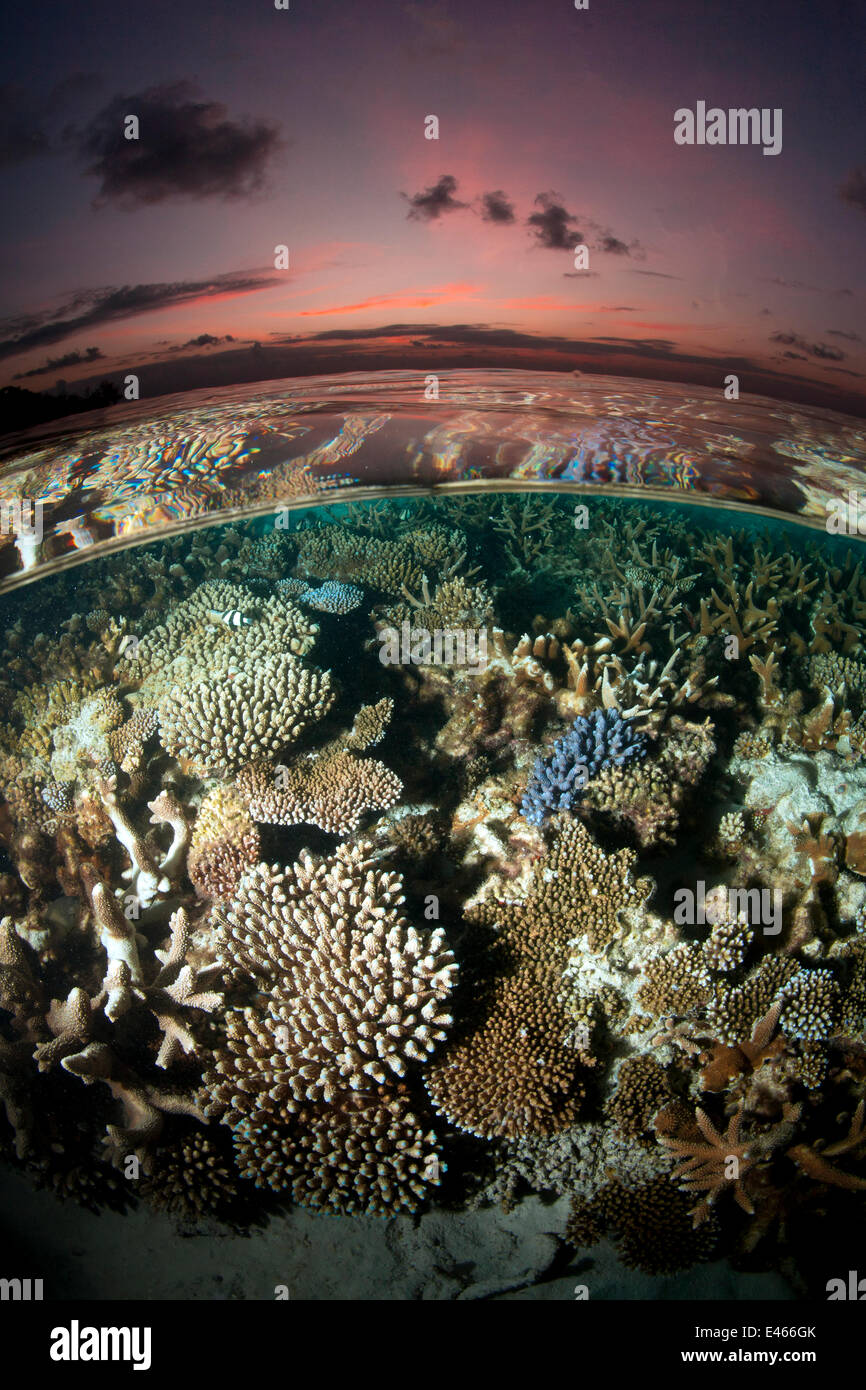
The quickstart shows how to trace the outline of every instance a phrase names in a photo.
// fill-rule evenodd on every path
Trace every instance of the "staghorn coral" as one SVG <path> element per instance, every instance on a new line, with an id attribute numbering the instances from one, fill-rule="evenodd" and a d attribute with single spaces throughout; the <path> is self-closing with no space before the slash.
<path id="1" fill-rule="evenodd" d="M 189 687 L 173 686 L 159 705 L 160 737 L 164 748 L 175 757 L 185 757 L 197 770 L 237 770 L 247 762 L 279 752 L 325 715 L 335 698 L 329 673 L 306 667 L 299 659 L 287 653 L 269 656 L 229 677 L 229 672 L 201 679 Z"/>
<path id="2" fill-rule="evenodd" d="M 143 1172 L 150 1173 L 152 1165 L 152 1147 L 159 1138 L 167 1115 L 188 1115 L 200 1120 L 204 1117 L 194 1099 L 180 1092 L 163 1090 L 143 1081 L 117 1058 L 109 1046 L 98 1042 L 91 1042 L 79 1052 L 63 1058 L 61 1067 L 70 1074 L 78 1077 L 85 1085 L 104 1084 L 122 1108 L 122 1125 L 107 1124 L 105 1137 L 106 1157 L 115 1167 L 121 1167 L 128 1156 L 133 1155 L 138 1159 Z"/>
<path id="3" fill-rule="evenodd" d="M 211 1091 L 208 1114 L 224 1113 L 229 1107 L 257 1109 L 278 1103 L 290 1111 L 311 1100 L 331 1101 L 340 1093 L 403 1076 L 409 1063 L 426 1060 L 452 1021 L 445 1008 L 457 968 L 441 929 L 418 931 L 402 916 L 402 886 L 399 876 L 371 868 L 369 843 L 340 847 L 330 859 L 318 860 L 305 853 L 286 871 L 261 865 L 244 875 L 229 906 L 217 915 L 219 942 L 235 976 L 256 980 L 267 996 L 261 1015 L 255 1008 L 228 1014 L 226 1045 L 218 1051 L 207 1083 Z"/>
<path id="4" fill-rule="evenodd" d="M 748 1143 L 740 1141 L 740 1128 L 743 1115 L 742 1108 L 733 1115 L 724 1134 L 717 1130 L 706 1113 L 699 1106 L 695 1113 L 695 1124 L 700 1136 L 680 1138 L 663 1132 L 657 1132 L 658 1142 L 680 1160 L 670 1176 L 672 1181 L 680 1180 L 679 1188 L 692 1194 L 704 1191 L 708 1194 L 696 1205 L 692 1212 L 695 1228 L 706 1220 L 712 1206 L 722 1191 L 730 1188 L 738 1206 L 753 1215 L 754 1207 L 743 1180 L 757 1160 Z"/>

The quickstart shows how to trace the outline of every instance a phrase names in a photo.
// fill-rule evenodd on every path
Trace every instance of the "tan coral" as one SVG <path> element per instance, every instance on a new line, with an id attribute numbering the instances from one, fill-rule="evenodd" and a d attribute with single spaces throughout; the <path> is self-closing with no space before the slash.
<path id="1" fill-rule="evenodd" d="M 380 761 L 356 757 L 347 750 L 301 762 L 292 767 L 273 768 L 262 764 L 249 765 L 238 773 L 234 785 L 253 818 L 260 823 L 284 825 L 311 824 L 331 833 L 344 836 L 356 830 L 365 816 L 372 812 L 379 813 L 394 805 L 402 793 L 402 780 Z"/>
<path id="2" fill-rule="evenodd" d="M 251 868 L 261 860 L 261 848 L 259 831 L 239 795 L 231 785 L 219 785 L 203 799 L 193 827 L 187 859 L 187 872 L 198 896 L 205 900 L 228 900 L 235 890 L 244 871 Z"/>
<path id="3" fill-rule="evenodd" d="M 261 865 L 244 876 L 228 908 L 218 916 L 220 943 L 235 978 L 257 980 L 265 994 L 264 1008 L 231 1016 L 225 1048 L 219 1051 L 209 1080 L 212 1114 L 239 1103 L 238 1088 L 246 1092 L 253 1108 L 277 1101 L 292 1109 L 309 1100 L 331 1101 L 339 1093 L 402 1076 L 413 1061 L 425 1061 L 452 1021 L 446 1009 L 457 967 L 440 928 L 418 931 L 402 916 L 402 885 L 399 876 L 371 867 L 369 843 L 340 847 L 330 859 L 318 860 L 304 853 L 296 864 L 285 870 Z M 257 1039 L 251 1055 L 245 1032 Z"/>
<path id="4" fill-rule="evenodd" d="M 526 969 L 495 983 L 477 1004 L 481 1020 L 464 1041 L 456 1041 L 426 1072 L 425 1083 L 433 1105 L 457 1127 L 485 1139 L 554 1133 L 575 1121 L 586 1095 L 579 1078 L 582 1072 L 581 1057 L 568 1041 L 570 1018 L 563 1007 L 540 991 L 531 971 Z"/>
<path id="5" fill-rule="evenodd" d="M 233 1129 L 238 1165 L 243 1176 L 277 1191 L 289 1191 L 296 1205 L 341 1215 L 371 1215 L 391 1217 L 402 1212 L 414 1211 L 440 1181 L 440 1156 L 435 1137 L 419 1120 L 404 1090 L 373 1087 L 369 1092 L 352 1093 L 331 1106 L 302 1108 L 285 1129 L 262 1125 L 247 1117 Z"/>
<path id="6" fill-rule="evenodd" d="M 204 678 L 187 687 L 174 686 L 160 703 L 160 738 L 167 752 L 190 760 L 190 765 L 201 771 L 234 770 L 257 758 L 266 758 L 293 743 L 309 727 L 321 719 L 333 703 L 334 694 L 329 673 L 305 666 L 297 657 L 284 653 L 270 656 L 237 672 L 233 677 L 226 674 Z"/>

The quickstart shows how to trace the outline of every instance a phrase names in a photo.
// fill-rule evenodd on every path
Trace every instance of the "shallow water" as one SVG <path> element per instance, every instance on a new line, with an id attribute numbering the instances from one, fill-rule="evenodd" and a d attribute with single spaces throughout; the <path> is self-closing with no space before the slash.
<path id="1" fill-rule="evenodd" d="M 314 1253 L 290 1266 L 291 1297 L 558 1296 L 577 1268 L 595 1296 L 809 1296 L 849 1270 L 862 1216 L 866 1055 L 866 666 L 860 658 L 866 602 L 860 537 L 826 534 L 828 504 L 849 494 L 863 462 L 859 423 L 769 404 L 718 403 L 643 383 L 462 381 L 460 406 L 408 410 L 407 381 L 360 381 L 349 409 L 347 384 L 226 394 L 196 404 L 198 444 L 170 414 L 123 437 L 46 443 L 4 464 L 5 496 L 44 500 L 42 542 L 6 544 L 0 742 L 0 1076 L 0 1151 L 26 1211 L 33 1250 L 56 1249 L 48 1192 L 66 1200 L 68 1241 L 93 1249 L 87 1296 L 112 1296 L 122 1233 L 67 1212 L 101 1210 L 134 1230 L 197 1232 L 201 1256 L 170 1276 L 172 1245 L 148 1260 L 155 1297 L 219 1297 L 208 1271 L 232 1232 L 234 1296 L 256 1296 L 253 1268 L 282 1222 Z M 200 442 L 224 437 L 241 398 L 245 433 L 231 459 Z M 289 458 L 289 441 L 305 412 L 322 432 Z M 349 1251 L 356 1273 L 337 1289 L 332 1268 Z M 377 389 L 388 403 L 376 425 L 368 409 Z M 60 1297 L 83 1287 L 67 1267 Z M 269 430 L 269 454 L 244 455 Z"/>

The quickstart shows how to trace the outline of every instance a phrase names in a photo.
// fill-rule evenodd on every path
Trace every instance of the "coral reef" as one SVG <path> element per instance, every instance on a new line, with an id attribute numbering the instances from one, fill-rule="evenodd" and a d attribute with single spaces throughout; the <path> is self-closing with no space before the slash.
<path id="1" fill-rule="evenodd" d="M 661 1275 L 720 1254 L 743 1268 L 794 1268 L 824 1219 L 844 1227 L 866 1187 L 866 670 L 866 579 L 860 559 L 815 540 L 716 529 L 715 518 L 592 496 L 592 526 L 575 528 L 572 498 L 548 495 L 433 496 L 294 511 L 284 530 L 259 519 L 134 547 L 5 596 L 0 692 L 0 1151 L 38 1185 L 92 1206 L 141 1199 L 183 1221 L 237 1223 L 286 1201 L 331 1214 L 394 1216 L 431 1204 L 519 1203 L 528 1192 L 572 1203 L 565 1239 L 583 1246 L 610 1234 L 624 1263 Z M 257 481 L 260 500 L 296 499 L 342 479 L 323 475 L 377 426 L 370 418 Z M 235 461 L 239 439 L 228 427 L 193 446 L 133 427 L 114 465 L 131 470 L 139 453 L 172 480 L 216 448 Z M 475 631 L 485 660 L 378 659 L 386 628 Z M 681 915 L 682 890 L 701 910 Z M 125 1181 L 132 1158 L 144 1177 Z"/>

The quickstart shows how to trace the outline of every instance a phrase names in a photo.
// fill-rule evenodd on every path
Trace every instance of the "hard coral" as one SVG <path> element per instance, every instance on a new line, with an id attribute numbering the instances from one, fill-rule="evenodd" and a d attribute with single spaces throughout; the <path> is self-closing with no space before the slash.
<path id="1" fill-rule="evenodd" d="M 288 1191 L 298 1205 L 334 1214 L 390 1216 L 414 1210 L 440 1180 L 440 1161 L 434 1133 L 425 1130 L 404 1090 L 374 1087 L 368 1092 L 354 1092 L 341 1097 L 335 1105 L 302 1108 L 283 1129 L 260 1125 L 250 1116 L 235 1127 L 237 1161 L 242 1175 L 277 1192 Z"/>
<path id="2" fill-rule="evenodd" d="M 451 1022 L 446 1006 L 457 968 L 441 929 L 418 931 L 402 916 L 402 884 L 398 876 L 372 868 L 368 858 L 371 847 L 364 843 L 340 847 L 332 858 L 317 861 L 306 853 L 286 871 L 261 865 L 244 875 L 228 908 L 218 914 L 220 944 L 235 976 L 255 981 L 264 997 L 263 1010 L 230 1015 L 226 1046 L 219 1051 L 209 1082 L 213 1114 L 237 1105 L 266 1109 L 276 1101 L 291 1110 L 310 1100 L 332 1101 L 338 1094 L 403 1075 L 411 1061 L 425 1061 Z"/>
<path id="3" fill-rule="evenodd" d="M 563 810 L 570 810 L 588 780 L 606 766 L 622 764 L 632 759 L 644 756 L 647 750 L 646 739 L 615 710 L 597 710 L 590 716 L 578 716 L 570 732 L 555 743 L 550 757 L 537 759 L 521 808 L 522 814 L 531 824 L 540 825 L 553 813 Z"/>
<path id="4" fill-rule="evenodd" d="M 335 698 L 329 673 L 306 667 L 299 659 L 285 652 L 263 659 L 232 674 L 225 672 L 202 678 L 190 686 L 174 686 L 160 703 L 160 738 L 165 749 L 174 756 L 188 758 L 192 766 L 202 771 L 240 768 L 246 762 L 278 752 L 297 739 L 304 730 L 322 718 Z"/>

